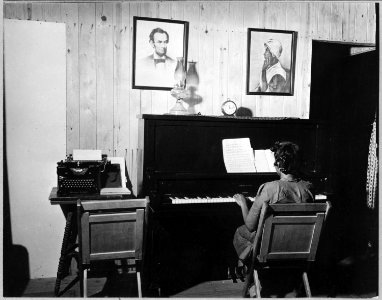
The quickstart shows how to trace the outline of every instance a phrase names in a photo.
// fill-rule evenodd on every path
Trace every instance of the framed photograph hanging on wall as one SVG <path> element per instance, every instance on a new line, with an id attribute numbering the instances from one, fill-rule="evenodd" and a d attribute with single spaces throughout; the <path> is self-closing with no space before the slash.
<path id="1" fill-rule="evenodd" d="M 248 28 L 247 41 L 247 73 L 246 90 L 247 94 L 260 95 L 282 95 L 289 96 L 293 95 L 294 91 L 295 60 L 296 54 L 297 32 L 293 31 L 272 30 L 262 29 Z"/>
<path id="2" fill-rule="evenodd" d="M 186 67 L 187 63 L 188 29 L 188 22 L 176 20 L 141 17 L 133 17 L 133 62 L 132 89 L 144 89 L 171 90 L 175 85 L 174 73 L 178 56 L 183 58 Z"/>

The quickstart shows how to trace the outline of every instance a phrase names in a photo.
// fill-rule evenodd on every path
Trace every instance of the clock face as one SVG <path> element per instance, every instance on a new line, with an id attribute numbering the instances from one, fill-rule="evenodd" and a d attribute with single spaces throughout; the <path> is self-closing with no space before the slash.
<path id="1" fill-rule="evenodd" d="M 236 113 L 237 107 L 235 103 L 231 100 L 226 100 L 222 105 L 222 111 L 224 115 L 234 115 Z"/>

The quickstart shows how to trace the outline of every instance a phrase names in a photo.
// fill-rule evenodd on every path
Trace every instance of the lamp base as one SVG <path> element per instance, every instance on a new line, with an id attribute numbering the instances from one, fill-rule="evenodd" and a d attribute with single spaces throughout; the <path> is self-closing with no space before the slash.
<path id="1" fill-rule="evenodd" d="M 183 100 L 179 100 L 181 99 L 177 100 L 174 106 L 170 109 L 169 113 L 175 115 L 185 115 L 189 114 L 186 108 L 183 106 L 182 101 Z"/>

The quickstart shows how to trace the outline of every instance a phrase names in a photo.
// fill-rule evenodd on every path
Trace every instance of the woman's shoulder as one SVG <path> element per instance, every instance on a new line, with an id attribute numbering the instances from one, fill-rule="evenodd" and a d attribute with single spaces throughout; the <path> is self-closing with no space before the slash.
<path id="1" fill-rule="evenodd" d="M 266 183 L 262 184 L 260 188 L 264 190 L 267 190 L 276 188 L 280 186 L 281 184 L 282 186 L 281 180 L 273 180 L 275 181 L 264 182 Z"/>
<path id="2" fill-rule="evenodd" d="M 268 182 L 265 184 L 267 188 L 278 186 L 293 186 L 297 184 L 298 185 L 303 186 L 309 188 L 313 187 L 313 185 L 311 182 L 300 178 L 297 178 L 293 180 L 276 180 Z"/>

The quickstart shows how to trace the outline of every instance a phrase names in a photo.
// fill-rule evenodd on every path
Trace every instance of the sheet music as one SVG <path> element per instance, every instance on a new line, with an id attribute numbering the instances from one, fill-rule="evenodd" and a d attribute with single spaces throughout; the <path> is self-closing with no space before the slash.
<path id="1" fill-rule="evenodd" d="M 223 157 L 227 173 L 248 173 L 259 172 L 263 173 L 272 172 L 276 172 L 274 165 L 275 160 L 274 155 L 270 149 L 259 149 L 253 150 L 251 147 L 250 138 L 239 138 L 235 139 L 222 139 L 223 151 Z"/>
<path id="2" fill-rule="evenodd" d="M 274 166 L 274 160 L 275 162 L 274 156 L 271 150 L 269 149 L 257 149 L 259 150 L 255 150 L 255 165 L 257 172 L 276 172 L 276 170 Z"/>
<path id="3" fill-rule="evenodd" d="M 274 167 L 275 160 L 274 155 L 270 149 L 266 149 L 264 150 L 268 165 L 269 169 L 268 167 L 269 171 L 267 172 L 276 172 L 275 165 Z"/>
<path id="4" fill-rule="evenodd" d="M 266 156 L 265 151 L 262 149 L 258 150 L 255 150 L 255 163 L 256 171 L 259 172 L 269 172 L 269 167 Z"/>
<path id="5" fill-rule="evenodd" d="M 251 146 L 249 138 L 240 138 L 236 139 L 222 139 L 223 153 L 223 157 L 226 169 L 228 173 L 247 173 L 256 172 L 253 150 Z"/>

